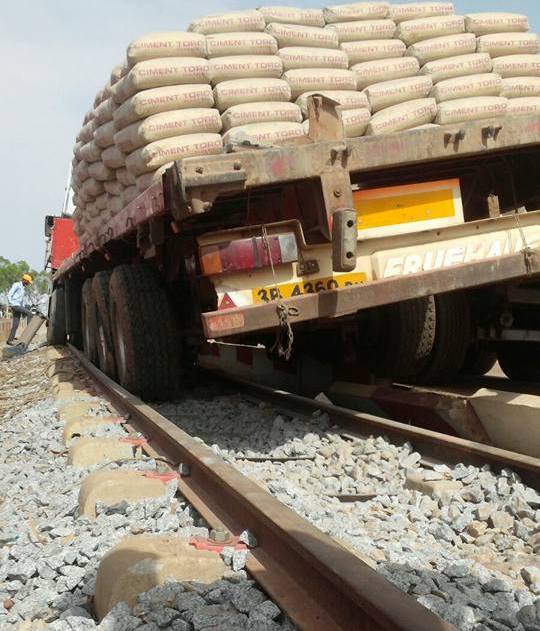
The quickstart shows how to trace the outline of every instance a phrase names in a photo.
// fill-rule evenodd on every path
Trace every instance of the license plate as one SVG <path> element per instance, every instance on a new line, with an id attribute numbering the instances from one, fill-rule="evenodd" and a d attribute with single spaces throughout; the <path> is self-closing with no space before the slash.
<path id="1" fill-rule="evenodd" d="M 306 281 L 299 281 L 295 283 L 287 283 L 259 288 L 254 288 L 252 291 L 253 303 L 266 303 L 279 298 L 285 299 L 305 294 L 321 292 L 345 287 L 363 283 L 366 281 L 366 274 L 362 273 L 351 273 L 325 278 Z"/>

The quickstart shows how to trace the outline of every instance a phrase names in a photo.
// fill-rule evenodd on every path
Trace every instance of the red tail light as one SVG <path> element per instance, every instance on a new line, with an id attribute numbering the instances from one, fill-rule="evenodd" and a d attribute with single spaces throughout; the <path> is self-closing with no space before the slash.
<path id="1" fill-rule="evenodd" d="M 290 263 L 298 260 L 298 251 L 294 233 L 267 236 L 268 248 L 261 237 L 255 237 L 224 242 L 200 247 L 200 258 L 203 275 L 210 275 L 254 269 L 271 266 L 270 255 L 274 266 L 285 263 Z"/>

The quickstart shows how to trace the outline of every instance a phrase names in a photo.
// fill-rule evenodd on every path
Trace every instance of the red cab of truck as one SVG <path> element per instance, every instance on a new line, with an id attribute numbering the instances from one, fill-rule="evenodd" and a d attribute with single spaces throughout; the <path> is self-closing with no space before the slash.
<path id="1" fill-rule="evenodd" d="M 71 257 L 79 249 L 79 241 L 73 230 L 74 226 L 73 220 L 69 217 L 65 217 L 47 216 L 45 220 L 45 235 L 49 238 L 48 257 L 48 265 L 53 272 L 57 270 L 65 260 Z"/>

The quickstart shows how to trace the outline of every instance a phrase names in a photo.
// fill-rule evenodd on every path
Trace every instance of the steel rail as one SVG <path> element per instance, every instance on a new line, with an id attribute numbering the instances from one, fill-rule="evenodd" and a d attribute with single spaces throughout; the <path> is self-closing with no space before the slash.
<path id="1" fill-rule="evenodd" d="M 246 528 L 256 536 L 258 544 L 248 559 L 247 569 L 271 597 L 280 605 L 299 628 L 311 631 L 376 631 L 455 631 L 455 627 L 439 618 L 390 583 L 351 552 L 303 519 L 206 447 L 101 372 L 79 351 L 69 344 L 69 349 L 112 405 L 129 418 L 129 424 L 147 437 L 150 450 L 163 455 L 177 464 L 181 463 L 189 467 L 189 475 L 180 478 L 179 490 L 201 515 L 212 525 L 217 521 L 236 535 Z"/>

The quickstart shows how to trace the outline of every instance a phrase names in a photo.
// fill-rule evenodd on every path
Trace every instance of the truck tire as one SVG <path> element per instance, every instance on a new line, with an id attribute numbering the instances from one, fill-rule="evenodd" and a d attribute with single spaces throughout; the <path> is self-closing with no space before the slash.
<path id="1" fill-rule="evenodd" d="M 116 367 L 113 342 L 110 321 L 109 307 L 110 309 L 109 286 L 111 271 L 98 272 L 94 277 L 92 283 L 92 287 L 96 305 L 96 343 L 98 355 L 99 367 L 106 374 L 113 379 L 116 378 Z"/>
<path id="2" fill-rule="evenodd" d="M 501 368 L 507 377 L 512 380 L 528 382 L 536 382 L 540 381 L 540 344 L 536 343 L 510 342 L 502 345 L 498 348 L 497 353 L 498 360 Z"/>
<path id="3" fill-rule="evenodd" d="M 468 350 L 461 371 L 462 374 L 468 376 L 482 376 L 491 371 L 497 361 L 497 354 L 494 352 L 477 345 L 471 345 Z"/>
<path id="4" fill-rule="evenodd" d="M 159 283 L 159 278 L 148 265 L 119 265 L 112 273 L 110 281 L 110 319 L 115 352 L 117 371 L 120 383 L 130 392 L 148 400 L 163 400 L 171 397 L 175 392 L 179 371 L 179 344 L 175 316 L 166 293 Z"/>
<path id="5" fill-rule="evenodd" d="M 414 380 L 424 367 L 432 350 L 435 337 L 435 309 L 433 297 L 429 296 L 405 301 L 383 307 L 377 315 L 379 322 L 379 341 L 373 354 L 370 367 L 377 376 L 391 378 L 395 380 L 404 381 Z"/>
<path id="6" fill-rule="evenodd" d="M 49 307 L 49 314 L 47 330 L 47 343 L 54 346 L 59 345 L 64 345 L 66 340 L 65 302 L 64 287 L 58 284 L 52 291 Z"/>
<path id="7" fill-rule="evenodd" d="M 64 285 L 66 334 L 68 341 L 76 347 L 82 349 L 82 323 L 81 312 L 82 282 L 77 278 L 67 278 Z"/>
<path id="8" fill-rule="evenodd" d="M 435 295 L 436 319 L 436 333 L 433 348 L 426 366 L 419 378 L 418 383 L 429 385 L 437 385 L 451 382 L 456 378 L 462 368 L 471 339 L 471 320 L 469 303 L 465 294 L 461 292 Z"/>
<path id="9" fill-rule="evenodd" d="M 83 344 L 83 351 L 86 356 L 92 363 L 97 364 L 98 360 L 96 333 L 96 303 L 93 292 L 92 285 L 92 279 L 87 279 L 83 284 L 82 290 L 81 305 L 82 332 Z"/>

